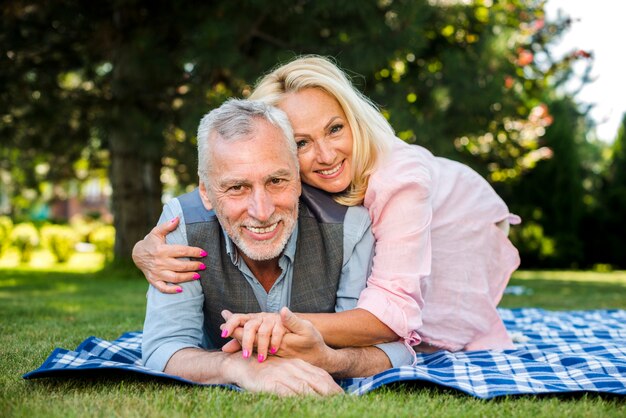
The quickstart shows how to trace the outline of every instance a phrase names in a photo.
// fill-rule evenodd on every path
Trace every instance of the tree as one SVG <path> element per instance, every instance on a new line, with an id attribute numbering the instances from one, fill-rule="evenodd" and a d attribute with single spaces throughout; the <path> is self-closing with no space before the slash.
<path id="1" fill-rule="evenodd" d="M 594 263 L 608 263 L 620 268 L 626 268 L 626 259 L 624 255 L 624 243 L 626 239 L 626 228 L 623 221 L 623 215 L 626 210 L 626 114 L 624 114 L 617 136 L 611 148 L 611 159 L 603 180 L 603 184 L 599 191 L 597 198 L 598 203 L 594 208 L 587 220 L 587 233 L 588 251 L 592 254 Z"/>
<path id="2" fill-rule="evenodd" d="M 2 152 L 4 170 L 14 170 L 13 180 L 34 183 L 43 178 L 51 180 L 72 176 L 72 162 L 79 158 L 94 158 L 101 149 L 108 153 L 116 231 L 116 257 L 128 258 L 133 244 L 152 227 L 160 211 L 161 175 L 164 166 L 185 184 L 196 182 L 195 129 L 201 115 L 230 96 L 247 96 L 256 77 L 295 54 L 312 53 L 335 56 L 342 66 L 361 76 L 354 78 L 363 91 L 380 103 L 403 139 L 414 141 L 446 155 L 460 158 L 452 140 L 484 133 L 519 117 L 518 110 L 542 94 L 541 84 L 521 95 L 506 97 L 505 75 L 511 72 L 523 83 L 525 75 L 517 75 L 507 39 L 543 17 L 543 1 L 505 0 L 488 8 L 483 0 L 468 3 L 399 0 L 351 2 L 320 1 L 211 1 L 193 5 L 180 1 L 117 0 L 97 4 L 78 0 L 52 1 L 7 0 L 2 12 L 0 95 L 1 138 L 9 138 Z M 518 159 L 533 149 L 520 145 L 508 135 L 496 146 L 500 160 L 515 152 Z M 49 167 L 37 178 L 26 179 L 32 168 L 45 163 Z M 18 160 L 22 169 L 12 168 Z"/>
<path id="3" fill-rule="evenodd" d="M 540 161 L 532 171 L 523 176 L 515 190 L 519 197 L 518 210 L 529 220 L 533 219 L 543 226 L 544 233 L 555 240 L 555 252 L 552 256 L 552 262 L 566 267 L 579 266 L 583 260 L 583 244 L 580 238 L 580 224 L 584 211 L 582 162 L 579 153 L 580 146 L 584 140 L 584 118 L 573 101 L 567 97 L 548 104 L 555 120 L 547 129 L 542 141 L 554 153 L 550 159 Z"/>

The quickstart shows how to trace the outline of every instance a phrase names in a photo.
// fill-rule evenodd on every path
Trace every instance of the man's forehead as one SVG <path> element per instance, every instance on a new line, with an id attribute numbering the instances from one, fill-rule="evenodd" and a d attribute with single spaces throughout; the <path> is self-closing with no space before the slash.
<path id="1" fill-rule="evenodd" d="M 284 177 L 293 178 L 297 175 L 297 171 L 295 159 L 286 148 L 283 140 L 253 138 L 251 139 L 234 141 L 234 142 L 223 141 L 214 148 L 212 155 L 213 160 L 211 164 L 212 170 L 211 176 L 218 184 L 266 181 L 274 177 Z"/>

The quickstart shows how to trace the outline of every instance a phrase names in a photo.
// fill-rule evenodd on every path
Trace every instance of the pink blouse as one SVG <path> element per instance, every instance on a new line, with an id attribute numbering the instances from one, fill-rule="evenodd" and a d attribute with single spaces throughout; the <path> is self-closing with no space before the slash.
<path id="1" fill-rule="evenodd" d="M 514 347 L 496 310 L 511 273 L 519 266 L 519 253 L 496 223 L 505 220 L 512 224 L 521 222 L 518 216 L 510 214 L 505 203 L 482 177 L 465 165 L 433 155 L 423 147 L 407 144 L 394 137 L 390 152 L 379 165 L 370 180 L 364 203 L 370 214 L 376 243 L 372 272 L 357 305 L 371 312 L 411 345 L 423 343 L 451 351 Z"/>

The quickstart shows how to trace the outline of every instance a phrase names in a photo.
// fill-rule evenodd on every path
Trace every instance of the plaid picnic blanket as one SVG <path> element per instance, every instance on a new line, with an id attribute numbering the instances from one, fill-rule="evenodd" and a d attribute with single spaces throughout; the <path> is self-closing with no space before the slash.
<path id="1" fill-rule="evenodd" d="M 350 394 L 363 394 L 389 383 L 415 381 L 428 382 L 454 389 L 485 399 L 508 395 L 577 392 L 599 392 L 626 395 L 626 310 L 603 310 L 558 312 L 539 309 L 500 309 L 500 314 L 516 344 L 516 350 L 488 350 L 452 353 L 445 351 L 428 354 L 417 354 L 417 365 L 391 369 L 371 377 L 340 380 L 340 385 Z M 24 375 L 25 379 L 45 377 L 62 377 L 116 370 L 153 376 L 194 384 L 187 380 L 143 367 L 141 363 L 141 332 L 129 332 L 111 342 L 91 336 L 73 351 L 56 348 L 39 368 Z M 242 390 L 234 385 L 219 385 L 236 390 Z"/>

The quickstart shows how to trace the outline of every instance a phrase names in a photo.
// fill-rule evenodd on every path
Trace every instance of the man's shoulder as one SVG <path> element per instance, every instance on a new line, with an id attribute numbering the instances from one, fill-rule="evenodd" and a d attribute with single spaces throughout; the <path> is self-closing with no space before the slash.
<path id="1" fill-rule="evenodd" d="M 216 221 L 216 217 L 214 211 L 205 209 L 199 193 L 199 189 L 197 187 L 192 191 L 174 198 L 179 203 L 183 213 L 185 222 L 187 224 Z"/>

